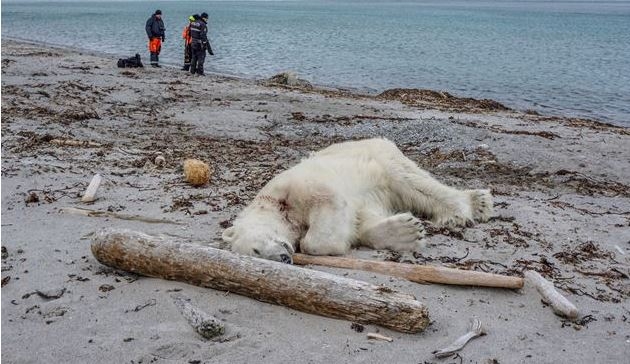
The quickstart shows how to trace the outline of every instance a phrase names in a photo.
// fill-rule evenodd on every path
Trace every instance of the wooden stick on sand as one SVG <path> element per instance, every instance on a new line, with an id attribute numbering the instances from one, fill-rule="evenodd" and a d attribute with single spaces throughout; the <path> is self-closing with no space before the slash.
<path id="1" fill-rule="evenodd" d="M 350 258 L 326 256 L 313 256 L 301 254 L 293 254 L 293 264 L 302 265 L 310 264 L 333 267 L 362 270 L 379 273 L 402 278 L 419 283 L 436 283 L 456 285 L 463 285 L 518 289 L 523 287 L 523 279 L 518 277 L 514 277 L 488 273 L 456 269 L 434 266 L 387 262 L 373 261 Z"/>

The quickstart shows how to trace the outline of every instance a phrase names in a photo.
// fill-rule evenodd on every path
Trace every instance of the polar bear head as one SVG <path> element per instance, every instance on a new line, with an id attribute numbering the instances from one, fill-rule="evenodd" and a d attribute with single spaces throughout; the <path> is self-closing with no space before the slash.
<path id="1" fill-rule="evenodd" d="M 295 251 L 295 247 L 292 242 L 295 240 L 289 224 L 284 216 L 278 210 L 267 204 L 255 203 L 244 210 L 234 222 L 232 227 L 227 228 L 222 235 L 222 239 L 230 245 L 232 251 L 237 253 L 285 263 L 292 263 L 292 256 Z"/>

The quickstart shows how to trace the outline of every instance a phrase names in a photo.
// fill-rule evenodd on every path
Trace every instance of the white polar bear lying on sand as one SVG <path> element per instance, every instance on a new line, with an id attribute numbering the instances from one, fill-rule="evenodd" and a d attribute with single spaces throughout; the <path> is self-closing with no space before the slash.
<path id="1" fill-rule="evenodd" d="M 314 255 L 344 255 L 353 246 L 361 245 L 375 249 L 388 249 L 396 251 L 416 251 L 425 233 L 422 223 L 416 216 L 430 219 L 434 224 L 446 226 L 463 226 L 488 221 L 493 211 L 492 197 L 489 190 L 459 190 L 442 184 L 408 158 L 390 141 L 381 138 L 336 144 L 312 154 L 295 166 L 272 179 L 234 221 L 233 226 L 224 231 L 223 238 L 234 252 L 288 263 L 292 263 L 291 256 L 297 249 L 304 253 Z"/>

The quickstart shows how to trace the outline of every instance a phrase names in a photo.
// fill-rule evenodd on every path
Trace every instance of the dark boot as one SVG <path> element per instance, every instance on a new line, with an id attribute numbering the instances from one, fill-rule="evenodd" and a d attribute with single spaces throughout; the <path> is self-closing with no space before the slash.
<path id="1" fill-rule="evenodd" d="M 160 67 L 158 63 L 159 63 L 158 54 L 156 53 L 151 53 L 150 58 L 150 62 L 152 67 L 160 68 L 158 67 Z"/>

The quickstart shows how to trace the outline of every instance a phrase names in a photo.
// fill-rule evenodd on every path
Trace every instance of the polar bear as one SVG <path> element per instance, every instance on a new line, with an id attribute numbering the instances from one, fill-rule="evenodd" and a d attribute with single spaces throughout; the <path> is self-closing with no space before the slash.
<path id="1" fill-rule="evenodd" d="M 443 226 L 468 226 L 475 222 L 487 222 L 493 211 L 492 197 L 489 190 L 459 190 L 442 184 L 408 158 L 389 140 L 377 138 L 336 144 L 314 153 L 295 166 L 278 175 L 265 185 L 255 198 L 237 217 L 232 226 L 224 231 L 222 237 L 234 252 L 287 263 L 292 263 L 291 255 L 298 250 L 309 255 L 345 255 L 352 246 L 364 246 L 376 249 L 388 249 L 396 251 L 416 251 L 425 235 L 423 224 L 417 217 L 430 219 L 432 223 Z"/>

